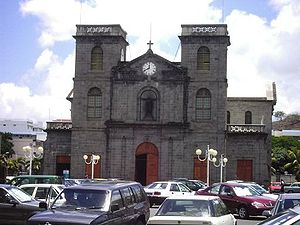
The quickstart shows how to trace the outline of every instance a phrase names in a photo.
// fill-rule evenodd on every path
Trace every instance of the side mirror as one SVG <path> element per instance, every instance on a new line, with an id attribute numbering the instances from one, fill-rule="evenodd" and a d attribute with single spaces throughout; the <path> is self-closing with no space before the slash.
<path id="1" fill-rule="evenodd" d="M 111 211 L 113 212 L 119 210 L 119 205 L 117 204 L 112 204 L 111 207 Z"/>
<path id="2" fill-rule="evenodd" d="M 46 209 L 48 208 L 48 206 L 46 202 L 43 201 L 39 203 L 39 208 Z"/>
<path id="3" fill-rule="evenodd" d="M 233 194 L 231 192 L 227 192 L 227 196 L 231 196 L 232 198 Z"/>
<path id="4" fill-rule="evenodd" d="M 272 216 L 271 211 L 272 210 L 264 210 L 262 213 L 262 215 L 268 217 Z"/>
<path id="5" fill-rule="evenodd" d="M 17 200 L 13 199 L 11 199 L 7 202 L 10 204 L 14 205 L 14 206 L 18 204 L 19 204 Z"/>

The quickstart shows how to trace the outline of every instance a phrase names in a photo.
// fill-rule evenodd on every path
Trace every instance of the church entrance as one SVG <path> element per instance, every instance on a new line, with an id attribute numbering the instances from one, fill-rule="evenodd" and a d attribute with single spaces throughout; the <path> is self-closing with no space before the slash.
<path id="1" fill-rule="evenodd" d="M 135 180 L 139 182 L 144 186 L 158 180 L 158 152 L 157 147 L 153 144 L 149 142 L 145 142 L 145 143 L 140 144 L 137 148 L 135 156 Z"/>

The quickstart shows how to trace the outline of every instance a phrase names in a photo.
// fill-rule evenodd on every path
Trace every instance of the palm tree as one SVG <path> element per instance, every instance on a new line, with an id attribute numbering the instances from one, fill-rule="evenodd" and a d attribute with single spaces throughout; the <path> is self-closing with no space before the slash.
<path id="1" fill-rule="evenodd" d="M 287 162 L 284 166 L 285 171 L 286 171 L 294 175 L 295 175 L 297 181 L 299 181 L 300 179 L 300 149 L 296 147 L 292 147 L 291 149 L 287 151 L 288 155 L 288 164 Z"/>

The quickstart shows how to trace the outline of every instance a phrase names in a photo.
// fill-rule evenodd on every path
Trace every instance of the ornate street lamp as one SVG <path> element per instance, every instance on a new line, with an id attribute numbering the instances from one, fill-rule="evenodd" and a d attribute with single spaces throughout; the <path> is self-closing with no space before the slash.
<path id="1" fill-rule="evenodd" d="M 98 155 L 91 154 L 93 155 L 91 156 L 89 162 L 88 159 L 89 158 L 88 155 L 84 155 L 83 158 L 85 162 L 87 165 L 91 164 L 92 168 L 91 178 L 94 179 L 94 166 L 99 162 L 100 158 L 100 156 Z"/>
<path id="2" fill-rule="evenodd" d="M 214 156 L 213 160 L 212 160 L 215 167 L 220 167 L 220 182 L 222 182 L 223 172 L 223 167 L 225 167 L 227 162 L 228 162 L 228 159 L 225 157 L 224 156 L 222 153 L 219 160 L 219 163 L 217 163 L 216 164 L 217 160 Z"/>
<path id="3" fill-rule="evenodd" d="M 198 158 L 198 160 L 203 161 L 207 160 L 207 182 L 206 182 L 209 187 L 210 175 L 209 162 L 212 161 L 213 161 L 213 159 L 217 154 L 218 152 L 216 150 L 212 149 L 209 148 L 209 145 L 207 145 L 207 150 L 205 151 L 204 160 L 203 158 L 201 159 L 202 150 L 201 149 L 197 149 L 196 152 L 196 154 Z"/>
<path id="4" fill-rule="evenodd" d="M 43 147 L 40 146 L 36 148 L 35 144 L 34 146 L 33 144 L 31 148 L 31 146 L 27 146 L 23 147 L 23 151 L 24 151 L 25 158 L 28 158 L 30 162 L 29 169 L 29 175 L 32 175 L 32 162 L 34 158 L 41 159 L 43 156 L 43 151 L 44 151 Z"/>

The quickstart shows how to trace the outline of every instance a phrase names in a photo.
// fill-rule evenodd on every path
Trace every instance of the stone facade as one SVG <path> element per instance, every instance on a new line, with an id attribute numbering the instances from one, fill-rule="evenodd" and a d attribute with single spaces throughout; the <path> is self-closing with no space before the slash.
<path id="1" fill-rule="evenodd" d="M 96 154 L 100 156 L 99 165 L 95 171 L 96 177 L 117 177 L 132 180 L 138 180 L 144 185 L 156 180 L 163 180 L 179 177 L 206 179 L 196 168 L 204 169 L 206 164 L 201 163 L 196 157 L 195 150 L 199 148 L 206 150 L 208 146 L 229 158 L 224 173 L 227 179 L 235 178 L 240 165 L 246 159 L 252 170 L 250 175 L 246 172 L 241 174 L 246 178 L 259 182 L 270 180 L 270 171 L 265 172 L 270 164 L 271 141 L 271 119 L 274 101 L 261 98 L 227 98 L 227 48 L 230 44 L 226 24 L 212 24 L 208 25 L 182 25 L 182 32 L 179 37 L 181 42 L 181 62 L 171 62 L 155 54 L 151 49 L 151 42 L 146 53 L 131 61 L 126 61 L 126 32 L 118 25 L 78 25 L 76 36 L 76 57 L 73 96 L 68 98 L 72 103 L 72 129 L 67 131 L 64 142 L 70 141 L 70 148 L 66 152 L 70 157 L 70 175 L 79 178 L 91 173 L 90 169 L 85 163 L 82 156 Z M 251 111 L 253 124 L 262 124 L 264 129 L 247 133 L 231 125 L 238 125 L 250 129 L 243 119 L 246 111 Z M 211 165 L 211 182 L 218 181 L 220 177 L 219 169 Z M 226 122 L 226 111 L 230 111 L 232 124 Z M 52 142 L 56 138 L 48 134 L 48 143 Z M 50 167 L 45 168 L 45 172 L 53 172 Z M 53 148 L 48 144 L 49 152 Z M 248 153 L 241 155 L 241 151 Z"/>

